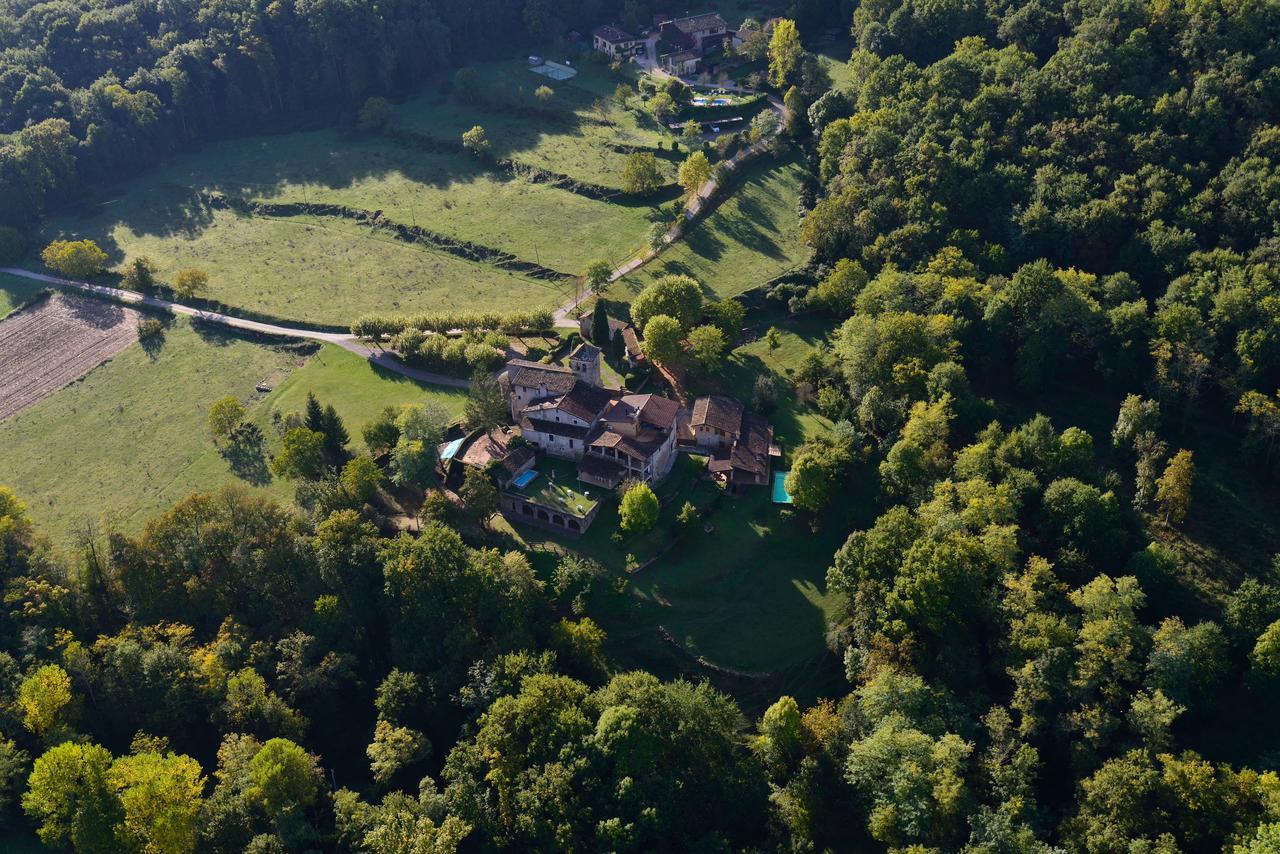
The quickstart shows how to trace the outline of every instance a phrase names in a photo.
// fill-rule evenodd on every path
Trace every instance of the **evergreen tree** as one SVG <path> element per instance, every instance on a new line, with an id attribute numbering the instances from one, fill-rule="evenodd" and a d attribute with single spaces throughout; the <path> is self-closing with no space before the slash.
<path id="1" fill-rule="evenodd" d="M 325 430 L 325 420 L 323 408 L 314 394 L 309 392 L 307 396 L 304 412 L 304 424 L 309 431 L 323 434 Z"/>
<path id="2" fill-rule="evenodd" d="M 327 457 L 335 463 L 344 457 L 346 446 L 350 439 L 349 433 L 333 405 L 329 404 L 324 409 L 322 417 L 322 432 L 325 437 L 325 449 Z"/>
<path id="3" fill-rule="evenodd" d="M 604 300 L 598 300 L 593 311 L 590 332 L 591 342 L 602 349 L 607 348 L 610 343 L 608 309 Z"/>

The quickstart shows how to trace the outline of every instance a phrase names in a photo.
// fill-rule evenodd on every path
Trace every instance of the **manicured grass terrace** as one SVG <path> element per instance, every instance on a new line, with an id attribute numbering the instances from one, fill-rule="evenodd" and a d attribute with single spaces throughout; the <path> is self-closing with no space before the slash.
<path id="1" fill-rule="evenodd" d="M 582 483 L 578 479 L 576 466 L 571 462 L 545 457 L 535 466 L 538 476 L 524 488 L 512 490 L 546 507 L 581 518 L 591 511 L 608 491 Z"/>

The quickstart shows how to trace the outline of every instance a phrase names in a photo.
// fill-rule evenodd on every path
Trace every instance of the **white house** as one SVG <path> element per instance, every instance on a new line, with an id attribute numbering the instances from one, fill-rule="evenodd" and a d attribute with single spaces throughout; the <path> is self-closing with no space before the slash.
<path id="1" fill-rule="evenodd" d="M 636 37 L 614 25 L 606 24 L 598 27 L 593 31 L 593 46 L 596 51 L 606 54 L 616 59 L 625 59 L 645 52 L 645 41 Z"/>

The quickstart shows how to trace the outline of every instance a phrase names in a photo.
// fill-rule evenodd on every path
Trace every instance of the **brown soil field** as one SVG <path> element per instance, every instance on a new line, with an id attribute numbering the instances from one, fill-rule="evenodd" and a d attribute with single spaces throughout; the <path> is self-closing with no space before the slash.
<path id="1" fill-rule="evenodd" d="M 0 420 L 5 419 L 83 376 L 137 339 L 137 326 L 141 315 L 136 310 L 82 296 L 55 294 L 0 321 Z"/>

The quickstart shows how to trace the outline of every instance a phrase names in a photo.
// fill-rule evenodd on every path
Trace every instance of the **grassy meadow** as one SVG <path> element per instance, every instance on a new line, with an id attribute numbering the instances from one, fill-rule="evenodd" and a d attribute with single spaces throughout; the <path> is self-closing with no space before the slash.
<path id="1" fill-rule="evenodd" d="M 783 446 L 784 452 L 790 452 L 807 439 L 832 427 L 832 422 L 817 412 L 815 408 L 798 404 L 792 392 L 795 382 L 793 374 L 798 370 L 804 357 L 820 345 L 832 328 L 831 319 L 824 315 L 795 318 L 779 311 L 776 315 L 766 314 L 751 317 L 757 323 L 755 339 L 738 347 L 731 352 L 720 375 L 715 380 L 714 387 L 704 390 L 723 392 L 740 397 L 749 405 L 751 391 L 758 375 L 772 376 L 780 393 L 775 409 L 767 415 L 775 428 L 775 440 Z M 778 331 L 778 346 L 772 349 L 763 335 L 771 327 Z"/>
<path id="2" fill-rule="evenodd" d="M 561 119 L 536 118 L 474 103 L 462 104 L 456 96 L 430 92 L 395 108 L 392 126 L 453 143 L 475 124 L 483 127 L 490 142 L 492 155 L 565 175 L 582 182 L 619 188 L 628 147 L 654 148 L 661 141 L 667 148 L 672 137 L 650 118 L 612 102 L 613 91 L 622 80 L 634 81 L 630 70 L 616 78 L 606 67 L 593 63 L 575 65 L 580 73 L 569 80 L 555 81 L 529 71 L 525 59 L 476 65 L 477 85 L 481 92 L 501 92 L 505 97 L 529 101 L 534 91 L 545 84 L 555 92 L 546 109 L 562 112 Z M 659 159 L 668 180 L 675 180 L 675 163 Z"/>
<path id="3" fill-rule="evenodd" d="M 364 449 L 359 431 L 387 406 L 431 401 L 443 407 L 455 416 L 460 416 L 466 399 L 464 390 L 424 385 L 401 375 L 376 367 L 363 358 L 333 345 L 326 344 L 301 367 L 283 380 L 255 407 L 253 419 L 267 432 L 272 412 L 286 413 L 304 410 L 307 395 L 311 393 L 326 404 L 332 403 L 349 430 L 352 450 Z"/>
<path id="4" fill-rule="evenodd" d="M 819 61 L 827 70 L 831 78 L 833 89 L 847 89 L 851 87 L 853 78 L 853 72 L 849 62 L 853 47 L 848 41 L 840 41 L 823 45 L 816 48 L 815 53 Z"/>
<path id="5" fill-rule="evenodd" d="M 130 347 L 77 382 L 0 423 L 0 479 L 19 493 L 39 528 L 65 547 L 85 521 L 136 531 L 150 517 L 193 491 L 206 491 L 240 479 L 213 446 L 204 423 L 212 402 L 233 394 L 249 406 L 252 420 L 261 426 L 270 446 L 276 441 L 269 413 L 302 410 L 308 390 L 334 406 L 346 422 L 355 448 L 361 447 L 360 427 L 386 406 L 434 398 L 454 413 L 462 411 L 462 393 L 426 387 L 396 375 L 375 370 L 366 360 L 328 344 L 310 357 L 288 349 L 266 346 L 180 320 L 166 331 L 163 344 L 157 348 Z M 293 485 L 268 479 L 255 485 L 285 501 L 292 500 Z M 266 396 L 254 390 L 261 381 L 274 387 Z"/>
<path id="6" fill-rule="evenodd" d="M 0 320 L 29 301 L 46 286 L 42 283 L 6 274 L 0 273 Z"/>
<path id="7" fill-rule="evenodd" d="M 382 214 L 388 220 L 422 227 L 448 237 L 489 247 L 575 275 L 597 256 L 624 257 L 640 246 L 655 210 L 650 206 L 615 204 L 592 199 L 546 184 L 536 184 L 483 168 L 475 159 L 461 154 L 424 152 L 375 136 L 324 130 L 219 141 L 180 158 L 134 181 L 113 198 L 56 222 L 55 227 L 66 233 L 91 232 L 117 260 L 132 254 L 149 237 L 175 237 L 189 241 L 219 225 L 193 196 L 198 192 L 218 193 L 252 202 L 333 204 Z M 158 262 L 177 261 L 178 249 L 168 249 Z"/>
<path id="8" fill-rule="evenodd" d="M 364 313 L 383 312 L 520 309 L 556 306 L 572 293 L 572 285 L 534 279 L 399 240 L 340 219 L 307 217 L 283 219 L 249 216 L 201 207 L 192 201 L 189 211 L 201 224 L 178 231 L 151 230 L 114 220 L 99 220 L 119 260 L 145 254 L 158 263 L 162 280 L 188 265 L 200 267 L 211 275 L 206 298 L 275 318 L 345 326 Z M 81 225 L 62 232 L 93 236 L 94 232 Z"/>
<path id="9" fill-rule="evenodd" d="M 797 205 L 806 170 L 801 156 L 793 152 L 780 161 L 767 157 L 752 164 L 737 178 L 731 196 L 685 234 L 685 239 L 669 248 L 649 264 L 615 284 L 608 293 L 609 298 L 626 301 L 654 279 L 672 273 L 688 274 L 699 281 L 710 298 L 721 299 L 736 296 L 808 261 L 812 252 L 801 243 Z"/>
<path id="10" fill-rule="evenodd" d="M 138 254 L 152 258 L 164 280 L 186 266 L 199 266 L 211 274 L 208 299 L 261 316 L 341 326 L 369 312 L 554 308 L 572 295 L 572 283 L 539 280 L 403 240 L 340 217 L 238 212 L 204 203 L 201 193 L 216 193 L 248 203 L 331 204 L 381 214 L 383 218 L 503 252 L 569 275 L 578 275 L 597 257 L 619 265 L 643 246 L 649 226 L 660 215 L 652 204 L 598 200 L 511 170 L 490 168 L 463 153 L 431 152 L 379 135 L 320 130 L 219 141 L 185 155 L 50 220 L 40 239 L 94 239 L 117 269 Z M 563 119 L 546 121 L 472 105 L 430 93 L 394 109 L 393 126 L 457 143 L 463 131 L 478 123 L 486 127 L 495 156 L 570 175 L 580 181 L 618 186 L 628 146 L 652 147 L 665 137 L 657 126 L 608 99 L 616 80 L 606 68 L 591 66 L 571 81 L 552 81 L 530 72 L 523 61 L 485 63 L 476 68 L 484 85 L 531 92 L 544 83 L 553 87 L 552 105 L 563 107 Z M 672 180 L 675 163 L 660 159 Z"/>

